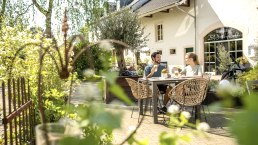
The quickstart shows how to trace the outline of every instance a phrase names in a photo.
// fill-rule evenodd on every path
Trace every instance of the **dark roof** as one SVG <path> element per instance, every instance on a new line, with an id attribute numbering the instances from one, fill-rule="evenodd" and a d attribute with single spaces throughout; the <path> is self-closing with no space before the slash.
<path id="1" fill-rule="evenodd" d="M 135 11 L 137 11 L 139 16 L 149 13 L 153 11 L 155 12 L 156 11 L 161 9 L 161 10 L 170 6 L 172 7 L 178 0 L 151 0 L 149 1 L 144 4 L 138 9 Z M 136 3 L 134 4 L 136 4 L 140 1 L 142 0 L 140 0 Z"/>

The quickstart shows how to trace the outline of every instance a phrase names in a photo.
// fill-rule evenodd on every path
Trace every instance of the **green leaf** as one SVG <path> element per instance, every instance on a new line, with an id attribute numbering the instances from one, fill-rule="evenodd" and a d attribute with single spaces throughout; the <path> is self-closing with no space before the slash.
<path id="1" fill-rule="evenodd" d="M 177 135 L 171 133 L 163 132 L 160 134 L 160 145 L 177 145 L 178 143 L 178 139 L 179 139 Z"/>
<path id="2" fill-rule="evenodd" d="M 257 94 L 253 94 L 249 96 L 246 96 L 245 99 L 245 110 L 241 111 L 240 113 L 236 113 L 235 116 L 230 124 L 230 128 L 232 129 L 232 133 L 236 136 L 237 140 L 240 145 L 254 145 L 258 143 L 258 137 L 257 139 L 258 129 L 258 124 L 257 126 L 258 118 L 258 108 L 257 104 L 258 100 Z"/>
<path id="3" fill-rule="evenodd" d="M 115 81 L 118 75 L 118 72 L 110 72 L 106 73 L 102 73 L 102 74 L 105 78 L 107 82 L 108 83 L 112 85 L 113 84 L 115 84 Z"/>
<path id="4" fill-rule="evenodd" d="M 183 141 L 190 142 L 191 140 L 191 138 L 189 136 L 185 135 L 181 136 L 180 135 L 180 139 L 185 140 Z"/>
<path id="5" fill-rule="evenodd" d="M 100 113 L 95 115 L 91 120 L 91 122 L 98 123 L 96 124 L 104 128 L 111 130 L 118 128 L 122 127 L 121 126 L 121 121 L 122 115 L 119 113 L 105 112 L 104 111 Z"/>
<path id="6" fill-rule="evenodd" d="M 88 143 L 84 140 L 86 139 L 82 139 L 74 137 L 66 137 L 62 139 L 60 143 L 62 145 L 85 145 Z"/>
<path id="7" fill-rule="evenodd" d="M 141 139 L 143 140 L 137 141 L 137 143 L 139 145 L 149 145 L 149 139 Z"/>
<path id="8" fill-rule="evenodd" d="M 113 84 L 115 85 L 111 85 L 109 90 L 120 99 L 129 105 L 133 104 L 132 103 L 132 102 L 127 96 L 123 90 L 119 85 Z"/>
<path id="9" fill-rule="evenodd" d="M 243 98 L 246 107 L 247 109 L 247 110 L 251 111 L 258 112 L 258 105 L 257 104 L 258 100 L 258 96 L 257 98 L 258 94 L 258 93 L 252 93 L 251 95 L 244 97 L 244 100 Z"/>

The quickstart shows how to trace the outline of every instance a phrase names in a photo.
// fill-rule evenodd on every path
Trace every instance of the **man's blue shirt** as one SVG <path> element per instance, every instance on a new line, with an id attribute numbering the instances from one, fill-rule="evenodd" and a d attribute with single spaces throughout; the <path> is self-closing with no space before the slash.
<path id="1" fill-rule="evenodd" d="M 161 73 L 164 68 L 166 68 L 164 65 L 160 64 L 159 65 L 157 71 L 151 76 L 154 77 L 161 77 Z M 146 66 L 145 69 L 145 73 L 144 71 L 146 77 L 147 76 L 151 73 L 151 70 L 153 66 L 153 64 Z"/>

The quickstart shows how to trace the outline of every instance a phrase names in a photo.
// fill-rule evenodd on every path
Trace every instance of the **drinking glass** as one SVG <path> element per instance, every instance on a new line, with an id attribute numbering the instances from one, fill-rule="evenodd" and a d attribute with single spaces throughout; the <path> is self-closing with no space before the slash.
<path id="1" fill-rule="evenodd" d="M 161 78 L 163 78 L 164 79 L 168 77 L 168 73 L 161 73 Z"/>
<path id="2" fill-rule="evenodd" d="M 177 79 L 179 74 L 178 70 L 175 70 L 174 73 L 174 74 Z"/>

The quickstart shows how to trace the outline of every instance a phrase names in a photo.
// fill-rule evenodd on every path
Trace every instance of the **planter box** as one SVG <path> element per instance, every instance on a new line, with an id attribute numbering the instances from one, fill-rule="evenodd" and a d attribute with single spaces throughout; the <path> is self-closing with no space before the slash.
<path id="1" fill-rule="evenodd" d="M 116 83 L 122 88 L 129 98 L 133 101 L 135 101 L 135 98 L 133 96 L 131 92 L 131 88 L 130 87 L 125 79 L 126 78 L 130 78 L 136 80 L 137 82 L 139 77 L 140 78 L 143 76 L 120 76 L 116 79 Z M 110 103 L 115 100 L 120 100 L 115 95 L 109 92 L 109 88 L 107 85 L 106 96 L 105 103 L 108 103 L 106 104 Z"/>
<path id="2" fill-rule="evenodd" d="M 209 105 L 216 102 L 221 101 L 223 101 L 223 98 L 218 96 L 216 93 L 217 92 L 212 91 L 208 91 L 206 95 L 206 97 L 204 101 L 201 103 L 204 105 Z M 234 97 L 232 98 L 233 100 L 234 105 L 232 107 L 236 108 L 244 106 L 243 105 L 243 104 L 240 98 L 238 97 Z"/>

